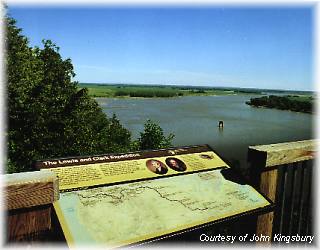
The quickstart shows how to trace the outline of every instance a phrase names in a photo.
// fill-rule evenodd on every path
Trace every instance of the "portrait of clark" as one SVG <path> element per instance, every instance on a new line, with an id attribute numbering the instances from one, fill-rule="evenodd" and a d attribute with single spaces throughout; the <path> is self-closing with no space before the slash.
<path id="1" fill-rule="evenodd" d="M 166 164 L 172 169 L 176 171 L 181 172 L 186 170 L 186 166 L 184 162 L 179 159 L 172 157 L 168 157 L 170 158 L 166 158 Z"/>
<path id="2" fill-rule="evenodd" d="M 151 171 L 157 174 L 163 174 L 167 173 L 168 170 L 164 163 L 163 163 L 160 161 L 153 159 L 151 159 L 146 162 L 146 164 L 147 168 Z"/>

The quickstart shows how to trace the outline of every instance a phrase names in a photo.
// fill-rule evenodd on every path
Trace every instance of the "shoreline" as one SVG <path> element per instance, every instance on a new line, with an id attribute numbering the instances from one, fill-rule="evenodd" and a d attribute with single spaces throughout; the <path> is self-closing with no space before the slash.
<path id="1" fill-rule="evenodd" d="M 88 93 L 90 97 L 97 98 L 171 98 L 187 96 L 219 96 L 242 95 L 255 95 L 260 96 L 264 94 L 260 91 L 255 91 L 236 89 L 203 88 L 199 87 L 180 87 L 182 88 L 163 86 L 164 87 L 154 86 L 133 86 L 103 85 L 99 86 L 97 85 L 83 84 L 79 84 L 78 87 L 80 89 L 84 88 L 88 89 Z"/>
<path id="2" fill-rule="evenodd" d="M 213 94 L 211 95 L 188 95 L 182 96 L 164 97 L 138 97 L 122 96 L 90 96 L 93 98 L 104 98 L 121 99 L 169 99 L 180 98 L 194 96 L 236 96 L 239 94 Z"/>
<path id="3" fill-rule="evenodd" d="M 307 93 L 303 94 L 303 93 L 295 91 L 287 91 L 264 92 L 266 91 L 261 89 L 250 90 L 252 89 L 228 88 L 206 88 L 193 86 L 187 87 L 157 86 L 115 85 L 107 85 L 81 84 L 78 85 L 78 89 L 86 88 L 90 97 L 95 98 L 109 98 L 126 99 L 131 98 L 135 99 L 148 98 L 146 99 L 155 98 L 173 98 L 189 96 L 254 96 L 260 97 L 272 94 L 274 95 L 281 96 L 284 94 L 289 95 L 293 95 L 299 97 L 309 96 L 313 94 Z"/>
<path id="4" fill-rule="evenodd" d="M 209 94 L 190 94 L 178 96 L 164 97 L 157 96 L 151 97 L 146 97 L 140 96 L 142 97 L 126 96 L 119 96 L 101 95 L 93 95 L 89 93 L 89 96 L 93 98 L 105 98 L 124 99 L 166 99 L 179 98 L 193 96 L 236 96 L 241 95 L 245 96 L 250 95 L 261 95 L 263 94 L 259 94 L 233 93 L 223 93 L 219 94 L 215 93 Z"/>

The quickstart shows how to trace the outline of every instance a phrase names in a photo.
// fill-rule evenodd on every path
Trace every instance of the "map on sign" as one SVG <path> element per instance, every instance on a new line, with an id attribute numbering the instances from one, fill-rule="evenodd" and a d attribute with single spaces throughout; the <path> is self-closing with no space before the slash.
<path id="1" fill-rule="evenodd" d="M 249 185 L 242 185 L 225 180 L 220 171 L 211 171 L 158 179 L 149 181 L 144 181 L 106 187 L 101 187 L 64 193 L 61 196 L 59 204 L 64 216 L 64 222 L 70 233 L 66 237 L 71 244 L 103 244 L 110 247 L 120 246 L 163 235 L 241 213 L 256 208 L 261 208 L 271 204 Z"/>
<path id="2" fill-rule="evenodd" d="M 271 204 L 262 195 L 249 185 L 239 182 L 228 165 L 214 152 L 207 145 L 191 147 L 113 155 L 108 155 L 49 160 L 38 162 L 38 167 L 44 171 L 53 171 L 58 175 L 59 181 L 60 198 L 54 205 L 56 213 L 69 247 L 88 245 L 101 245 L 109 247 L 118 247 L 158 238 L 186 230 L 241 214 L 268 208 Z"/>

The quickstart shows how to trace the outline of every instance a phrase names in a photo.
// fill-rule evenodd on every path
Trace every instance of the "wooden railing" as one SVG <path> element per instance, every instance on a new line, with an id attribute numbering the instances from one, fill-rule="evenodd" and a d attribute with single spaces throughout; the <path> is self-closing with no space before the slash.
<path id="1" fill-rule="evenodd" d="M 6 202 L 7 222 L 6 242 L 10 242 L 29 241 L 35 241 L 48 240 L 53 229 L 52 217 L 53 211 L 52 203 L 59 198 L 58 178 L 56 176 L 53 172 L 45 171 L 37 171 L 33 172 L 26 172 L 6 175 L 4 180 L 5 184 L 4 195 L 4 201 Z"/>
<path id="2" fill-rule="evenodd" d="M 303 235 L 312 234 L 312 228 L 311 224 L 312 214 L 312 172 L 313 160 L 316 154 L 316 140 L 301 141 L 257 146 L 249 146 L 248 159 L 251 175 L 252 185 L 259 190 L 275 203 L 275 210 L 267 214 L 258 217 L 256 234 L 268 236 L 272 239 L 275 234 L 292 235 L 298 234 Z"/>
<path id="3" fill-rule="evenodd" d="M 258 217 L 256 235 L 271 236 L 276 233 L 282 233 L 288 235 L 297 233 L 302 234 L 309 234 L 312 230 L 310 220 L 312 217 L 312 198 L 311 194 L 312 172 L 312 161 L 315 157 L 316 145 L 316 140 L 303 141 L 257 146 L 250 146 L 248 153 L 248 160 L 251 172 L 251 184 L 270 199 L 275 202 L 276 206 L 274 211 Z M 7 241 L 11 242 L 24 241 L 50 241 L 63 238 L 63 234 L 55 218 L 52 203 L 59 198 L 58 180 L 55 174 L 49 171 L 37 171 L 6 175 L 5 179 L 5 185 L 4 196 L 6 203 L 7 215 Z"/>

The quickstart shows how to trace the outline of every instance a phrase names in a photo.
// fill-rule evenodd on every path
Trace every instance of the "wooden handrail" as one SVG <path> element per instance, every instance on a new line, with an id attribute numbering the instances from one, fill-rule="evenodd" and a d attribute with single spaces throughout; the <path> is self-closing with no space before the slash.
<path id="1" fill-rule="evenodd" d="M 28 172 L 8 174 L 3 177 L 5 185 L 4 192 L 4 201 L 7 203 L 5 207 L 8 213 L 7 220 L 7 241 L 35 240 L 42 232 L 48 232 L 51 228 L 51 221 L 52 203 L 59 199 L 59 195 L 58 178 L 52 171 L 36 171 L 34 172 Z"/>
<path id="2" fill-rule="evenodd" d="M 54 201 L 59 199 L 58 178 L 53 172 L 49 171 L 37 171 L 33 172 L 29 172 L 17 173 L 5 175 L 5 186 L 4 195 L 6 202 L 7 208 L 8 210 L 38 206 L 53 203 Z"/>
<path id="3" fill-rule="evenodd" d="M 37 235 L 50 231 L 52 228 L 52 223 L 51 219 L 52 213 L 52 203 L 59 198 L 58 178 L 53 172 L 44 170 L 42 171 L 27 172 L 5 175 L 3 179 L 5 184 L 4 195 L 4 199 L 6 203 L 6 208 L 8 212 L 7 223 L 7 240 L 12 241 L 26 240 L 32 234 L 33 239 L 37 239 Z M 279 173 L 278 169 L 280 165 L 309 160 L 315 158 L 316 146 L 317 140 L 301 141 L 266 145 L 250 146 L 248 152 L 248 161 L 251 167 L 252 184 L 271 200 L 275 202 L 277 189 L 277 182 Z M 256 234 L 272 237 L 272 232 L 274 212 L 269 213 L 258 217 L 257 227 Z"/>
<path id="4" fill-rule="evenodd" d="M 278 169 L 281 165 L 293 163 L 314 159 L 316 154 L 317 142 L 316 140 L 306 140 L 302 141 L 290 142 L 265 145 L 249 146 L 248 155 L 248 162 L 250 167 L 252 184 L 270 199 L 274 202 L 276 201 L 277 185 L 279 173 Z M 272 238 L 273 221 L 274 217 L 274 211 L 258 217 L 256 234 L 259 235 L 261 234 Z"/>
<path id="5" fill-rule="evenodd" d="M 249 150 L 248 161 L 256 160 L 252 158 L 260 157 L 260 164 L 263 164 L 264 168 L 275 166 L 307 160 L 314 159 L 315 155 L 316 145 L 316 140 L 305 140 L 303 141 L 289 142 L 283 143 L 264 145 L 253 146 L 249 146 Z"/>

